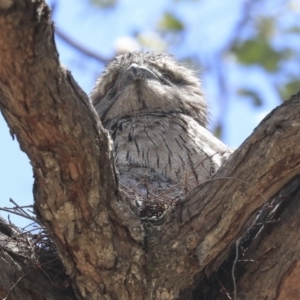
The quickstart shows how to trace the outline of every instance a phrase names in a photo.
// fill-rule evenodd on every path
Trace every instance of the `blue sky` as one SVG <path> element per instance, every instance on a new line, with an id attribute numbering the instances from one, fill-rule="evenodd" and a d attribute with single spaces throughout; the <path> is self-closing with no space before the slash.
<path id="1" fill-rule="evenodd" d="M 115 49 L 115 40 L 123 36 L 129 36 L 136 32 L 137 28 L 142 32 L 152 31 L 163 11 L 170 11 L 183 18 L 188 32 L 177 46 L 170 50 L 178 59 L 183 58 L 190 54 L 196 53 L 201 48 L 204 59 L 210 59 L 211 49 L 229 37 L 240 12 L 240 1 L 234 0 L 223 1 L 211 0 L 203 0 L 193 6 L 186 5 L 186 1 L 180 1 L 176 6 L 172 4 L 174 0 L 155 0 L 149 1 L 131 0 L 121 0 L 116 10 L 100 11 L 89 5 L 84 1 L 64 0 L 59 2 L 54 14 L 55 26 L 62 30 L 78 42 L 82 43 L 85 47 L 100 53 L 105 56 L 110 57 Z M 273 108 L 280 103 L 273 91 L 260 70 L 248 70 L 243 73 L 233 65 L 227 70 L 231 89 L 237 89 L 241 82 L 247 81 L 247 84 L 260 87 L 261 93 L 267 94 L 269 100 L 261 109 L 255 109 L 249 101 L 240 101 L 240 99 L 229 99 L 228 112 L 225 122 L 226 126 L 224 137 L 224 142 L 234 148 L 239 146 L 263 117 Z M 2 140 L 0 162 L 1 206 L 12 206 L 9 202 L 10 197 L 20 205 L 33 204 L 32 191 L 33 182 L 31 166 L 27 157 L 19 148 L 18 142 L 12 140 L 7 126 L 1 115 L 0 120 L 0 133 Z M 85 92 L 89 93 L 92 88 L 96 78 L 103 69 L 101 64 L 94 60 L 83 57 L 59 39 L 56 40 L 61 62 L 72 71 L 73 75 Z M 207 99 L 211 108 L 212 118 L 212 123 L 222 112 L 218 106 L 220 96 L 216 90 L 214 78 L 202 71 L 203 85 Z M 12 220 L 20 226 L 24 226 L 29 221 L 12 216 Z M 199 20 L 205 25 L 199 27 Z M 6 213 L 0 213 L 5 217 Z"/>

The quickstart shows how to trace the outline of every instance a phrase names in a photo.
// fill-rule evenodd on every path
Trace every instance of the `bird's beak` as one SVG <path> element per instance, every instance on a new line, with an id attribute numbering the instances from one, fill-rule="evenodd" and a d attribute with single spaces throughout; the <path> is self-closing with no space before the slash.
<path id="1" fill-rule="evenodd" d="M 135 63 L 133 63 L 128 67 L 127 71 L 129 75 L 133 77 L 134 80 L 143 79 L 153 79 L 157 80 L 159 79 L 157 75 L 147 68 L 139 65 Z"/>

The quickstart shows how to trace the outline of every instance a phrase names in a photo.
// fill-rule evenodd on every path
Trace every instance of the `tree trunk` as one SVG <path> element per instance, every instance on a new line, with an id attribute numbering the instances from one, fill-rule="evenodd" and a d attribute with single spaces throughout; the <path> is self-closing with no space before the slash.
<path id="1" fill-rule="evenodd" d="M 249 238 L 251 244 L 246 253 L 246 257 L 255 261 L 242 264 L 233 260 L 235 273 L 236 299 L 298 299 L 300 285 L 295 279 L 299 273 L 297 228 L 298 196 L 298 180 L 290 181 L 300 172 L 299 120 L 300 106 L 298 94 L 269 114 L 212 179 L 200 185 L 186 196 L 173 211 L 169 211 L 159 223 L 142 223 L 136 212 L 127 203 L 126 195 L 120 191 L 111 153 L 111 140 L 86 96 L 70 75 L 60 64 L 54 42 L 54 31 L 49 9 L 43 0 L 0 0 L 0 108 L 10 128 L 17 138 L 22 149 L 30 158 L 35 176 L 34 193 L 36 214 L 47 229 L 56 245 L 59 256 L 78 299 L 177 299 L 214 271 L 229 257 L 236 245 L 246 245 L 247 234 L 251 235 L 255 227 L 267 227 L 257 224 L 256 214 L 260 208 L 278 220 L 263 232 L 264 240 Z M 34 285 L 24 284 L 21 289 L 19 283 L 10 292 L 11 299 L 21 299 L 18 293 L 24 292 L 23 300 L 32 295 L 31 299 L 52 299 L 54 293 L 62 294 L 54 284 L 49 283 L 48 289 L 53 291 L 52 295 L 42 288 L 45 278 L 38 279 L 42 292 Z M 0 290 L 4 295 L 17 279 L 11 279 L 10 271 L 18 261 L 14 255 L 9 255 L 11 246 L 7 244 L 1 254 L 10 265 L 0 279 Z M 278 202 L 279 209 L 273 214 L 274 198 L 288 182 L 288 199 Z M 23 277 L 20 282 L 30 281 L 26 263 L 18 267 Z M 232 282 L 231 275 L 226 280 Z"/>

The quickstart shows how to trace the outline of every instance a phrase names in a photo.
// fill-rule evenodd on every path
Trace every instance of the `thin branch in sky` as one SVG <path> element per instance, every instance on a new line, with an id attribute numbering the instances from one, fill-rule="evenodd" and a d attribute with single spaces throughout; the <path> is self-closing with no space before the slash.
<path id="1" fill-rule="evenodd" d="M 76 41 L 71 38 L 65 33 L 60 30 L 61 29 L 55 28 L 55 32 L 57 37 L 58 37 L 63 41 L 76 50 L 89 57 L 97 60 L 101 63 L 105 64 L 112 60 L 112 57 L 108 58 L 101 55 L 100 54 L 89 49 L 84 47 L 81 43 Z"/>

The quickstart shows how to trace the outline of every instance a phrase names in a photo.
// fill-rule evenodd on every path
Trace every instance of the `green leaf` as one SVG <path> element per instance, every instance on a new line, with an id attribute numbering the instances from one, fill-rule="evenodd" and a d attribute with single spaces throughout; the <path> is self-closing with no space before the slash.
<path id="1" fill-rule="evenodd" d="M 280 87 L 278 90 L 278 91 L 280 95 L 282 100 L 284 101 L 290 98 L 290 96 L 296 94 L 300 89 L 300 78 L 296 79 L 294 79 L 289 82 L 285 85 Z"/>
<path id="2" fill-rule="evenodd" d="M 240 89 L 239 91 L 238 89 L 238 94 L 242 96 L 245 96 L 251 98 L 252 101 L 255 106 L 258 107 L 262 105 L 262 101 L 259 95 L 256 91 L 252 90 L 244 89 Z"/>
<path id="3" fill-rule="evenodd" d="M 290 56 L 290 52 L 288 49 L 280 50 L 274 50 L 268 41 L 261 37 L 256 38 L 258 39 L 251 39 L 244 42 L 239 43 L 233 46 L 231 50 L 236 56 L 240 63 L 246 65 L 250 65 L 255 64 L 260 65 L 270 72 L 274 72 L 278 71 L 279 63 L 283 60 Z"/>
<path id="4" fill-rule="evenodd" d="M 276 30 L 275 19 L 270 17 L 264 17 L 266 16 L 259 18 L 257 22 L 256 27 L 258 31 L 258 35 L 262 37 L 264 39 L 268 39 L 274 36 L 274 34 Z"/>
<path id="5" fill-rule="evenodd" d="M 298 34 L 300 33 L 300 27 L 298 26 L 293 26 L 289 28 L 286 30 L 287 33 L 291 33 Z"/>
<path id="6" fill-rule="evenodd" d="M 160 21 L 159 20 L 158 26 L 160 30 L 165 31 L 169 31 L 178 32 L 183 30 L 184 28 L 184 26 L 182 22 L 173 15 L 169 13 L 165 13 Z"/>
<path id="7" fill-rule="evenodd" d="M 155 33 L 151 32 L 144 32 L 146 33 L 141 33 L 136 35 L 136 38 L 138 42 L 142 47 L 153 51 L 162 52 L 166 51 L 166 50 L 168 46 L 164 39 L 159 35 Z"/>
<path id="8" fill-rule="evenodd" d="M 223 128 L 221 124 L 217 124 L 215 128 L 214 127 L 213 132 L 214 136 L 218 137 L 216 138 L 221 138 L 223 132 Z"/>
<path id="9" fill-rule="evenodd" d="M 101 8 L 110 8 L 114 7 L 117 3 L 117 0 L 90 0 L 92 5 L 99 6 Z"/>

